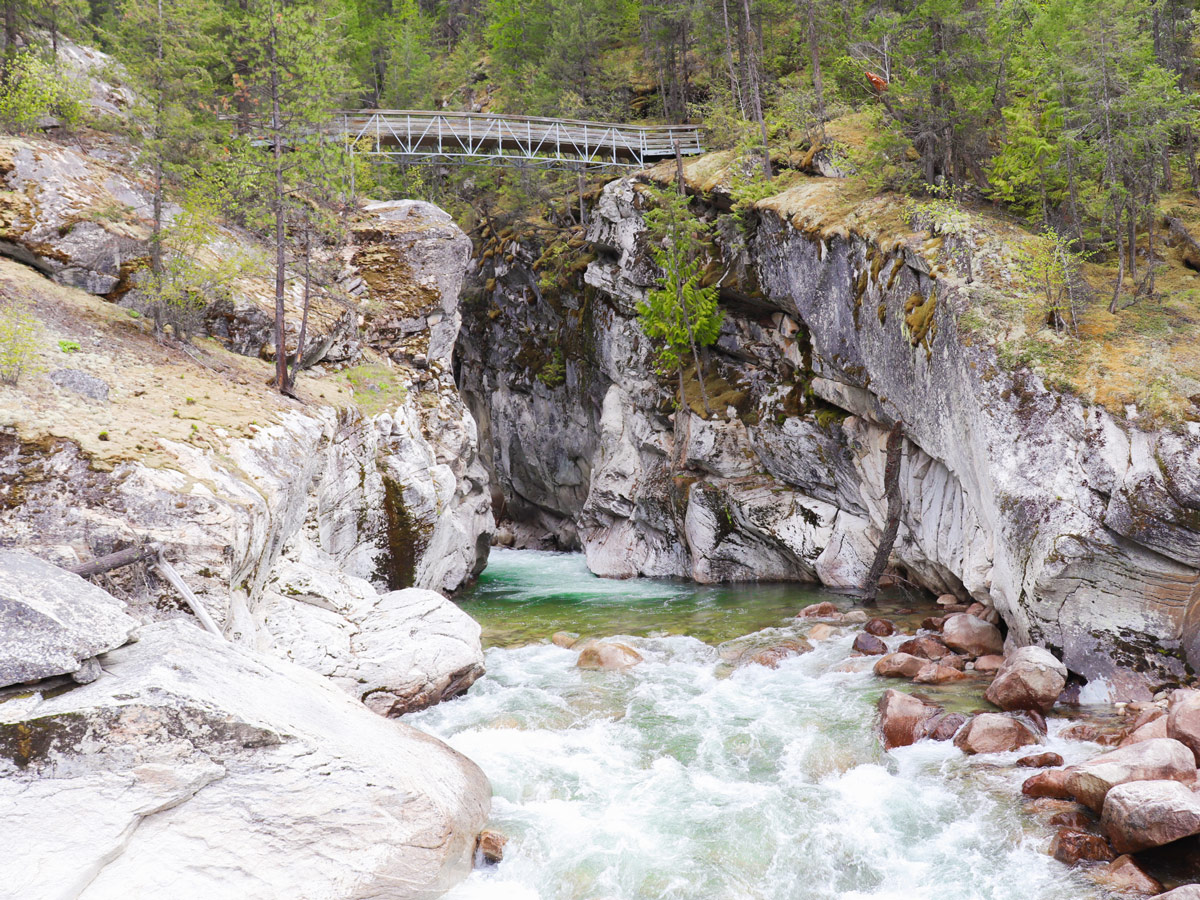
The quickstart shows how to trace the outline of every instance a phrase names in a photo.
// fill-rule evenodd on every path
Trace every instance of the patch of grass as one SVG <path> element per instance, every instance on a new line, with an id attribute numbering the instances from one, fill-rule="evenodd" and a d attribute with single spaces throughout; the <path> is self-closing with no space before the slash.
<path id="1" fill-rule="evenodd" d="M 352 391 L 355 404 L 365 416 L 374 416 L 394 409 L 404 403 L 408 392 L 407 387 L 399 372 L 377 363 L 367 363 L 341 371 L 336 377 L 348 383 Z"/>

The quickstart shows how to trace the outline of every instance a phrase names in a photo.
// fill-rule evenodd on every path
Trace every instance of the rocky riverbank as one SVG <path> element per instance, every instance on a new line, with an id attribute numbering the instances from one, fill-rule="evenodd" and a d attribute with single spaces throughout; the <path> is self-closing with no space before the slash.
<path id="1" fill-rule="evenodd" d="M 138 273 L 149 253 L 151 196 L 134 147 L 111 134 L 83 130 L 32 137 L 0 137 L 0 298 L 34 322 L 31 359 L 15 385 L 0 385 L 0 787 L 6 800 L 4 881 L 21 896 L 98 898 L 160 893 L 230 897 L 427 897 L 441 892 L 469 871 L 490 804 L 490 786 L 478 768 L 440 743 L 389 719 L 457 696 L 484 673 L 479 626 L 444 596 L 473 580 L 486 562 L 493 520 L 486 474 L 477 459 L 475 423 L 457 393 L 450 361 L 460 325 L 459 291 L 471 244 L 444 211 L 412 201 L 366 204 L 350 215 L 348 243 L 319 249 L 321 266 L 338 273 L 307 309 L 307 341 L 298 349 L 302 279 L 288 277 L 287 346 L 275 347 L 271 327 L 271 287 L 256 238 L 227 224 L 195 252 L 198 260 L 235 271 L 204 304 L 159 335 L 151 331 Z M 280 352 L 304 360 L 293 397 L 280 396 L 268 382 Z M 141 547 L 133 564 L 98 572 L 90 583 L 64 570 Z M 96 80 L 99 102 L 124 95 Z"/>
<path id="2" fill-rule="evenodd" d="M 484 235 L 483 268 L 470 286 L 462 348 L 462 385 L 480 426 L 484 458 L 501 498 L 505 540 L 517 546 L 579 547 L 594 571 L 605 576 L 676 576 L 711 582 L 734 580 L 808 580 L 839 588 L 860 585 L 884 522 L 882 447 L 891 424 L 902 420 L 906 437 L 900 480 L 903 510 L 892 562 L 908 582 L 994 610 L 1012 643 L 1048 646 L 1075 673 L 1116 699 L 1142 699 L 1190 677 L 1200 576 L 1195 513 L 1200 507 L 1200 427 L 1194 421 L 1156 430 L 1130 408 L 1116 411 L 1048 384 L 1035 368 L 1006 360 L 985 324 L 997 301 L 1018 284 L 1012 256 L 1026 232 L 980 216 L 969 230 L 970 276 L 960 247 L 907 225 L 903 203 L 893 196 L 858 198 L 840 178 L 796 178 L 792 187 L 733 216 L 728 157 L 717 154 L 684 165 L 696 212 L 709 225 L 714 255 L 705 282 L 719 285 L 724 322 L 704 375 L 715 414 L 705 415 L 690 369 L 687 402 L 675 409 L 676 382 L 654 373 L 651 346 L 638 327 L 635 308 L 657 276 L 645 246 L 645 181 L 671 183 L 672 165 L 608 184 L 598 196 L 588 229 L 563 234 L 557 243 L 518 227 Z"/>

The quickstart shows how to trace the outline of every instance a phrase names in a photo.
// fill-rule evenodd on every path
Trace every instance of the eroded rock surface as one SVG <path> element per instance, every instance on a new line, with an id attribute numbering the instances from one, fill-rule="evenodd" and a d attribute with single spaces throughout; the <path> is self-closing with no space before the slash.
<path id="1" fill-rule="evenodd" d="M 490 813 L 490 785 L 476 766 L 439 742 L 401 724 L 376 716 L 325 679 L 297 666 L 230 645 L 183 621 L 144 627 L 141 641 L 106 654 L 100 680 L 56 696 L 0 702 L 0 793 L 6 813 L 0 820 L 0 874 L 7 892 L 28 899 L 122 900 L 132 896 L 201 896 L 218 900 L 273 900 L 281 896 L 358 900 L 377 897 L 422 898 L 444 890 L 469 870 L 476 837 Z"/>
<path id="2" fill-rule="evenodd" d="M 123 603 L 87 581 L 27 553 L 16 551 L 0 551 L 0 687 L 70 673 L 80 680 L 92 680 L 98 673 L 93 660 L 98 655 L 127 643 L 136 633 L 139 623 L 127 614 Z"/>
<path id="3" fill-rule="evenodd" d="M 1049 389 L 1033 371 L 1005 369 L 986 342 L 968 340 L 960 323 L 977 290 L 947 271 L 934 272 L 916 236 L 878 231 L 872 215 L 826 209 L 830 186 L 811 179 L 757 205 L 752 225 L 742 230 L 723 217 L 722 184 L 704 182 L 704 160 L 687 163 L 689 176 L 718 202 L 694 206 L 712 224 L 721 258 L 713 264 L 725 319 L 711 355 L 706 382 L 715 414 L 704 417 L 696 385 L 686 387 L 686 404 L 674 409 L 676 386 L 653 373 L 652 347 L 637 327 L 636 306 L 657 277 L 645 248 L 642 189 L 632 178 L 613 182 L 600 195 L 586 236 L 573 237 L 570 273 L 545 268 L 556 252 L 510 231 L 495 236 L 472 298 L 471 326 L 462 343 L 464 384 L 481 425 L 484 454 L 520 543 L 584 548 L 592 571 L 609 576 L 682 576 L 704 581 L 788 578 L 848 587 L 860 584 L 884 521 L 883 448 L 892 420 L 903 419 L 907 436 L 899 481 L 905 507 L 892 559 L 917 583 L 1004 624 L 1015 645 L 1049 646 L 1067 667 L 1122 699 L 1143 698 L 1184 675 L 1184 657 L 1197 656 L 1200 478 L 1200 426 L 1146 433 L 1094 406 Z M 1000 652 L 992 638 L 976 654 Z M 569 280 L 584 265 L 583 287 Z"/>

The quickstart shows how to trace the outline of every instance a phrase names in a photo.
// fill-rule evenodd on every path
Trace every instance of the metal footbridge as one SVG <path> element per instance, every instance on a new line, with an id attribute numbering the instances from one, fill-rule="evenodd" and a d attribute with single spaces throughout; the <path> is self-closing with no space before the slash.
<path id="1" fill-rule="evenodd" d="M 676 154 L 695 155 L 703 152 L 698 126 L 637 126 L 576 120 L 490 114 L 393 110 L 344 111 L 340 116 L 340 126 L 355 153 L 392 158 L 407 164 L 474 164 L 576 169 L 643 168 Z"/>

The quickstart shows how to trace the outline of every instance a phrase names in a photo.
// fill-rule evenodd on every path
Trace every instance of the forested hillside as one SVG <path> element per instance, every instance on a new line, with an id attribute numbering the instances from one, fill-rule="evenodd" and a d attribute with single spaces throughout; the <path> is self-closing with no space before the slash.
<path id="1" fill-rule="evenodd" d="M 969 210 L 1019 221 L 1040 235 L 1026 267 L 1036 317 L 1058 337 L 1135 332 L 1162 358 L 1149 367 L 1172 368 L 1172 344 L 1200 318 L 1191 280 L 1200 252 L 1188 226 L 1198 218 L 1196 3 L 1191 0 L 894 0 L 619 0 L 236 0 L 4 0 L 0 119 L 9 131 L 88 127 L 132 135 L 156 181 L 152 253 L 143 282 L 160 326 L 227 272 L 198 271 L 187 249 L 201 243 L 216 217 L 240 223 L 273 241 L 279 294 L 286 265 L 296 264 L 316 291 L 331 279 L 313 259 L 313 245 L 338 241 L 350 196 L 416 196 L 440 202 L 472 229 L 525 220 L 534 228 L 570 226 L 580 188 L 573 173 L 412 167 L 351 161 L 344 140 L 311 140 L 343 108 L 419 108 L 701 125 L 707 150 L 734 150 L 729 191 L 744 206 L 778 193 L 823 150 L 829 170 L 849 177 L 860 197 L 893 190 L 910 197 L 909 224 L 949 238 L 969 227 Z M 109 120 L 81 121 L 80 83 L 63 75 L 59 36 L 105 49 L 119 62 L 138 99 Z M 1136 305 L 1129 322 L 1081 321 L 1085 309 L 1105 309 L 1110 317 Z M 1050 347 L 1051 368 L 1070 369 L 1076 354 Z M 186 215 L 163 217 L 169 203 L 178 203 Z M 1191 383 L 1165 391 L 1187 397 Z M 293 377 L 280 362 L 279 386 Z M 1155 369 L 1147 383 L 1169 377 Z"/>

